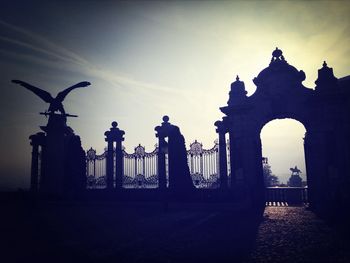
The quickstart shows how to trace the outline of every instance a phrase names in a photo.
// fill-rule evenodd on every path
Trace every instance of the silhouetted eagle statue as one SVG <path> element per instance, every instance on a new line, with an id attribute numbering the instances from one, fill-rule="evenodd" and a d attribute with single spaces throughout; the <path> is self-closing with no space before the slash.
<path id="1" fill-rule="evenodd" d="M 58 93 L 58 95 L 54 98 L 52 97 L 50 93 L 39 88 L 33 86 L 27 83 L 20 80 L 12 80 L 12 82 L 20 85 L 28 89 L 34 93 L 47 103 L 50 103 L 50 105 L 47 112 L 50 113 L 54 113 L 57 111 L 61 112 L 64 115 L 66 115 L 64 108 L 62 103 L 65 98 L 69 92 L 76 88 L 85 87 L 91 85 L 91 83 L 86 81 L 81 82 L 74 85 Z"/>

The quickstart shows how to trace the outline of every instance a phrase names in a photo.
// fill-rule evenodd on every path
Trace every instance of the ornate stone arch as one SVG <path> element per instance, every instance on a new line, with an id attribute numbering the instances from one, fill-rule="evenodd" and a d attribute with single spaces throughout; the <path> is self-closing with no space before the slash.
<path id="1" fill-rule="evenodd" d="M 302 123 L 307 131 L 304 143 L 306 167 L 308 176 L 309 192 L 309 198 L 312 205 L 317 208 L 330 207 L 331 202 L 349 202 L 350 198 L 344 187 L 345 182 L 349 188 L 350 169 L 346 163 L 350 163 L 350 124 L 349 108 L 350 96 L 350 81 L 349 76 L 338 80 L 333 74 L 333 69 L 328 67 L 325 62 L 319 71 L 315 89 L 306 88 L 302 83 L 305 79 L 305 73 L 288 64 L 283 55 L 282 51 L 277 48 L 273 51 L 271 61 L 268 67 L 262 70 L 253 81 L 257 88 L 254 94 L 248 97 L 244 84 L 238 77 L 231 85 L 227 106 L 219 108 L 225 115 L 221 121 L 216 122 L 217 130 L 221 144 L 225 143 L 225 133 L 229 134 L 230 143 L 231 189 L 237 192 L 242 200 L 246 200 L 253 206 L 264 206 L 264 187 L 262 177 L 261 147 L 260 134 L 262 127 L 271 120 L 289 118 L 294 119 Z M 330 159 L 329 155 L 336 156 Z M 224 156 L 223 152 L 218 156 Z"/>

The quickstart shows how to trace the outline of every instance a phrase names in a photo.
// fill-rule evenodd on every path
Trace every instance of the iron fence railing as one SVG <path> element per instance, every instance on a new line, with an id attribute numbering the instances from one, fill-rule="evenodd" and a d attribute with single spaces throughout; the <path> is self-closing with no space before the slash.
<path id="1" fill-rule="evenodd" d="M 155 144 L 155 149 L 151 152 L 146 152 L 145 148 L 139 144 L 136 148 L 135 146 L 133 153 L 127 153 L 123 148 L 123 184 L 122 182 L 123 188 L 158 188 L 158 163 L 158 146 Z M 220 187 L 219 174 L 218 144 L 216 140 L 213 147 L 209 149 L 204 149 L 202 144 L 195 140 L 190 146 L 187 152 L 187 157 L 190 173 L 194 184 L 196 188 L 216 188 Z M 94 149 L 90 148 L 86 153 L 86 163 L 87 189 L 102 189 L 107 187 L 106 182 L 106 162 L 107 152 L 106 148 L 102 154 L 98 155 Z M 168 170 L 166 167 L 167 181 L 168 179 Z M 116 165 L 115 156 L 114 157 L 114 166 Z"/>
<path id="2" fill-rule="evenodd" d="M 308 188 L 306 187 L 267 187 L 265 191 L 265 198 L 266 202 L 275 203 L 284 203 L 293 205 L 304 204 L 308 203 Z"/>

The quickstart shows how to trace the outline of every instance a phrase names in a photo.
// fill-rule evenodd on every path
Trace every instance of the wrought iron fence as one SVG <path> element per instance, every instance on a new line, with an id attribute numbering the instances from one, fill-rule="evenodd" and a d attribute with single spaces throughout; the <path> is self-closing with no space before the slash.
<path id="1" fill-rule="evenodd" d="M 123 188 L 154 188 L 158 187 L 157 157 L 158 149 L 157 145 L 152 152 L 146 152 L 144 147 L 139 144 L 134 150 L 134 153 L 128 154 L 124 149 L 123 153 L 124 157 L 123 162 L 124 167 L 123 168 L 124 173 L 123 180 Z"/>
<path id="2" fill-rule="evenodd" d="M 197 188 L 218 188 L 220 183 L 219 184 L 219 180 L 218 171 L 219 171 L 218 146 L 217 141 L 212 148 L 207 150 L 203 149 L 203 145 L 195 140 L 196 141 L 190 144 L 190 148 L 187 153 L 188 160 L 188 164 L 190 169 L 190 173 L 194 184 Z"/>
<path id="3" fill-rule="evenodd" d="M 139 144 L 138 146 L 134 148 L 134 153 L 127 153 L 123 148 L 123 188 L 158 188 L 158 166 L 157 162 L 158 146 L 155 144 L 155 149 L 151 152 L 146 152 L 144 147 Z M 190 144 L 190 148 L 187 152 L 187 156 L 190 173 L 195 187 L 200 188 L 215 188 L 220 187 L 219 174 L 218 144 L 216 140 L 212 149 L 203 149 L 203 145 L 196 140 Z M 87 168 L 86 167 L 87 175 L 87 189 L 101 189 L 106 188 L 106 165 L 107 149 L 100 155 L 96 154 L 96 150 L 91 148 L 86 152 Z M 168 181 L 168 169 L 166 168 L 167 179 Z M 167 167 L 167 154 L 166 156 L 166 167 Z M 113 170 L 115 172 L 115 166 Z"/>
<path id="4" fill-rule="evenodd" d="M 96 150 L 95 150 L 91 148 L 86 152 L 86 159 L 87 165 L 86 169 L 87 181 L 87 188 L 90 189 L 101 189 L 106 188 L 106 157 L 107 153 L 105 150 L 102 154 L 98 155 L 96 154 Z"/>

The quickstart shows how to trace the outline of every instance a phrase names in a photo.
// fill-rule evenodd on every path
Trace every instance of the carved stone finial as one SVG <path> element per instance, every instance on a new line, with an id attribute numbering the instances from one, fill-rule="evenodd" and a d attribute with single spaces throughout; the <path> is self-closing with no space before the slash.
<path id="1" fill-rule="evenodd" d="M 272 52 L 272 56 L 271 60 L 270 65 L 279 66 L 283 65 L 287 65 L 287 62 L 284 57 L 283 54 L 282 50 L 280 50 L 277 46 L 276 49 Z"/>
<path id="2" fill-rule="evenodd" d="M 216 132 L 219 133 L 226 133 L 227 131 L 227 130 L 223 121 L 217 121 L 213 124 L 218 128 L 216 128 Z"/>
<path id="3" fill-rule="evenodd" d="M 118 125 L 119 124 L 115 121 L 114 120 L 111 124 L 113 128 L 116 128 Z"/>
<path id="4" fill-rule="evenodd" d="M 228 105 L 230 106 L 235 105 L 239 102 L 240 102 L 246 98 L 247 91 L 245 90 L 245 86 L 243 81 L 240 81 L 239 76 L 237 75 L 236 79 L 237 80 L 232 83 L 231 84 L 231 89 L 229 94 L 229 98 Z"/>
<path id="5" fill-rule="evenodd" d="M 108 130 L 110 131 L 107 131 L 103 134 L 106 136 L 105 141 L 124 141 L 124 139 L 123 137 L 125 133 L 122 129 L 121 131 L 118 127 L 117 128 L 118 124 L 116 121 L 113 121 L 111 124 L 112 127 Z"/>
<path id="6" fill-rule="evenodd" d="M 222 125 L 222 121 L 219 120 L 215 122 L 214 125 L 218 127 L 221 125 Z"/>
<path id="7" fill-rule="evenodd" d="M 275 59 L 282 57 L 283 52 L 281 51 L 283 50 L 281 50 L 276 47 L 276 48 L 272 53 L 273 58 L 277 58 Z"/>
<path id="8" fill-rule="evenodd" d="M 166 114 L 165 117 L 164 115 L 162 119 L 164 123 L 168 123 L 169 122 L 169 118 Z"/>
<path id="9" fill-rule="evenodd" d="M 315 90 L 323 92 L 334 92 L 337 90 L 338 84 L 338 79 L 334 76 L 333 69 L 333 68 L 328 67 L 328 66 L 325 60 L 323 64 L 322 68 L 318 70 L 318 77 L 316 81 L 315 82 L 316 85 Z"/>
<path id="10" fill-rule="evenodd" d="M 165 114 L 162 118 L 163 121 L 160 126 L 156 126 L 155 129 L 156 133 L 157 131 L 156 137 L 162 136 L 166 136 L 168 135 L 163 135 L 168 133 L 170 128 L 173 126 L 169 121 L 169 117 L 166 115 Z"/>

